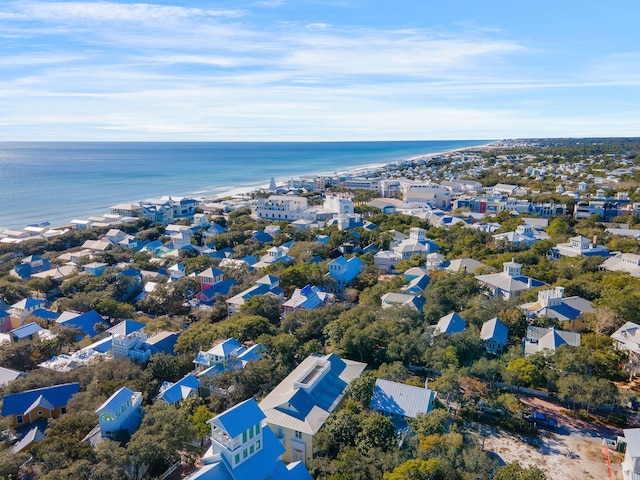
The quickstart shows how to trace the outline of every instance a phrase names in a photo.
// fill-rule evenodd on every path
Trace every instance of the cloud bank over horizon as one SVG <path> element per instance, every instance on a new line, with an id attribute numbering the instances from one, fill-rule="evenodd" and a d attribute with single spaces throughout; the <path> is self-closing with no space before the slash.
<path id="1" fill-rule="evenodd" d="M 224 141 L 478 139 L 548 136 L 631 136 L 639 133 L 640 41 L 633 21 L 640 5 L 601 12 L 596 1 L 585 1 L 579 12 L 544 0 L 533 6 L 514 6 L 498 0 L 482 3 L 463 0 L 450 7 L 444 2 L 404 1 L 402 7 L 387 1 L 228 1 L 158 0 L 154 2 L 9 0 L 0 7 L 0 79 L 0 140 L 173 140 Z"/>

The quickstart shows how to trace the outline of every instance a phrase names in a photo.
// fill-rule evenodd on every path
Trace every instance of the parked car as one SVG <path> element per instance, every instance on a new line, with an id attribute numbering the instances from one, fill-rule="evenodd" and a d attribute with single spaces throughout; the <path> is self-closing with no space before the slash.
<path id="1" fill-rule="evenodd" d="M 524 415 L 525 420 L 529 421 L 539 427 L 544 427 L 552 429 L 558 429 L 559 425 L 556 419 L 545 414 L 540 412 L 534 411 L 533 413 Z"/>

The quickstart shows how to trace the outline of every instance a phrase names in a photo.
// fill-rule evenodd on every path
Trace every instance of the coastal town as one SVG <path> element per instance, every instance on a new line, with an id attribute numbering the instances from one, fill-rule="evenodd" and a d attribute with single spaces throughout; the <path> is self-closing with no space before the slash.
<path id="1" fill-rule="evenodd" d="M 55 227 L 44 223 L 0 232 L 0 386 L 2 390 L 0 478 L 175 479 L 203 480 L 320 479 L 640 479 L 640 386 L 637 382 L 640 366 L 640 139 L 512 139 L 351 172 L 299 177 L 224 198 L 166 197 L 110 206 L 109 212 Z"/>

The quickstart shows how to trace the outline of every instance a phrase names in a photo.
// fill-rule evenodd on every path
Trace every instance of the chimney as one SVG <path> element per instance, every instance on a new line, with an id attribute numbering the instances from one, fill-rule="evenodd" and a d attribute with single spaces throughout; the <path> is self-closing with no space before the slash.
<path id="1" fill-rule="evenodd" d="M 532 282 L 532 278 L 530 277 L 528 277 L 527 284 L 528 288 L 532 288 L 533 286 Z"/>
<path id="2" fill-rule="evenodd" d="M 594 234 L 592 244 L 593 242 L 593 246 L 596 246 L 598 241 L 598 238 L 597 234 Z"/>

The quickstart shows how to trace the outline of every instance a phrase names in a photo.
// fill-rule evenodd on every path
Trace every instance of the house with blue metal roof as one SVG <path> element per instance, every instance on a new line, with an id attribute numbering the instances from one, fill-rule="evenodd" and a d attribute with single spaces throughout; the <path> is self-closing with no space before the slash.
<path id="1" fill-rule="evenodd" d="M 451 313 L 440 318 L 437 324 L 436 323 L 434 334 L 442 334 L 442 333 L 450 335 L 464 331 L 466 329 L 467 323 L 464 319 L 454 312 Z"/>
<path id="2" fill-rule="evenodd" d="M 426 388 L 409 385 L 379 378 L 376 381 L 369 407 L 373 410 L 377 411 L 392 419 L 397 428 L 401 428 L 406 426 L 406 418 L 416 418 L 418 414 L 427 414 L 433 409 L 436 393 Z"/>
<path id="3" fill-rule="evenodd" d="M 283 458 L 285 462 L 303 461 L 307 466 L 313 457 L 313 438 L 333 411 L 338 407 L 350 382 L 360 376 L 367 364 L 343 359 L 334 354 L 324 356 L 312 355 L 308 357 L 265 397 L 259 405 L 266 416 L 266 423 L 285 448 Z"/>
<path id="4" fill-rule="evenodd" d="M 160 389 L 159 395 L 156 398 L 156 400 L 161 400 L 170 405 L 176 405 L 188 398 L 193 397 L 198 395 L 198 390 L 200 387 L 200 380 L 192 374 L 187 374 L 187 375 L 175 383 L 169 382 L 164 382 Z"/>
<path id="5" fill-rule="evenodd" d="M 594 312 L 592 302 L 578 296 L 564 297 L 565 288 L 558 286 L 552 289 L 542 290 L 538 291 L 538 298 L 536 302 L 519 305 L 528 318 L 547 317 L 557 320 L 562 323 L 563 328 L 574 331 L 584 330 L 586 327 L 584 320 L 583 314 Z"/>
<path id="6" fill-rule="evenodd" d="M 11 305 L 9 312 L 11 316 L 22 320 L 26 319 L 32 312 L 39 308 L 43 308 L 45 303 L 43 300 L 38 299 L 30 297 L 28 297 Z"/>
<path id="7" fill-rule="evenodd" d="M 39 255 L 31 255 L 22 259 L 21 263 L 15 266 L 11 273 L 16 276 L 22 279 L 27 279 L 36 273 L 45 271 L 51 268 L 51 263 L 50 259 Z"/>
<path id="8" fill-rule="evenodd" d="M 12 428 L 17 428 L 24 425 L 32 423 L 40 419 L 57 418 L 62 414 L 66 413 L 66 407 L 69 401 L 74 394 L 78 393 L 80 384 L 76 382 L 31 390 L 13 394 L 8 394 L 3 396 L 1 415 L 8 420 Z"/>
<path id="9" fill-rule="evenodd" d="M 227 371 L 243 369 L 247 363 L 252 363 L 259 359 L 264 353 L 264 346 L 260 344 L 253 345 L 247 348 L 234 338 L 229 338 L 217 344 L 208 351 L 199 351 L 194 360 L 196 374 L 202 379 L 206 377 L 212 378 Z M 211 381 L 206 381 L 206 385 L 211 385 Z"/>
<path id="10" fill-rule="evenodd" d="M 354 281 L 356 277 L 365 267 L 365 263 L 359 258 L 354 256 L 348 260 L 345 257 L 341 256 L 329 263 L 329 275 L 335 282 L 336 291 L 342 292 L 346 286 L 350 285 Z"/>
<path id="11" fill-rule="evenodd" d="M 100 333 L 96 330 L 96 325 L 102 325 L 106 331 L 110 324 L 104 320 L 98 312 L 94 310 L 89 311 L 84 313 L 68 312 L 64 312 L 58 317 L 57 322 L 60 326 L 78 329 L 82 332 L 78 339 L 79 341 L 85 336 L 94 337 Z"/>
<path id="12" fill-rule="evenodd" d="M 321 288 L 316 286 L 306 285 L 303 289 L 296 288 L 290 299 L 283 303 L 284 313 L 294 310 L 309 310 L 323 306 L 329 300 L 335 296 L 326 292 Z"/>
<path id="13" fill-rule="evenodd" d="M 126 387 L 122 387 L 114 393 L 95 411 L 98 416 L 101 438 L 115 438 L 117 432 L 121 431 L 125 431 L 129 434 L 135 432 L 140 424 L 142 416 L 141 408 L 142 398 L 142 393 L 132 391 Z"/>
<path id="14" fill-rule="evenodd" d="M 46 338 L 52 336 L 50 331 L 41 327 L 35 321 L 30 323 L 26 324 L 12 330 L 9 333 L 11 343 L 16 343 L 21 341 L 32 340 L 39 338 Z"/>
<path id="15" fill-rule="evenodd" d="M 506 324 L 496 317 L 483 323 L 480 335 L 480 337 L 484 342 L 486 351 L 494 355 L 498 355 L 502 353 L 507 346 L 508 332 L 508 328 Z"/>
<path id="16" fill-rule="evenodd" d="M 255 296 L 269 294 L 278 297 L 281 301 L 284 295 L 283 291 L 279 286 L 279 280 L 277 277 L 270 275 L 265 275 L 256 281 L 255 285 L 226 300 L 229 315 L 238 312 L 245 301 Z"/>
<path id="17" fill-rule="evenodd" d="M 202 458 L 204 464 L 202 468 L 188 476 L 185 480 L 265 480 L 269 479 L 288 480 L 312 480 L 311 476 L 303 464 L 298 462 L 287 465 L 281 460 L 285 449 L 271 431 L 263 426 L 264 414 L 252 398 L 234 406 L 208 421 L 211 426 L 211 446 Z"/>

